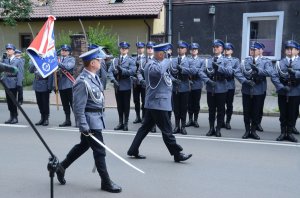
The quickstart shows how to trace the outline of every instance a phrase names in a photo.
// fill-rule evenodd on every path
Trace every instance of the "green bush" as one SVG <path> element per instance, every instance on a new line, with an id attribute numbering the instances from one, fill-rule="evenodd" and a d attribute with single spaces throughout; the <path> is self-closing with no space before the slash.
<path id="1" fill-rule="evenodd" d="M 24 71 L 24 79 L 23 84 L 24 86 L 28 86 L 32 85 L 34 78 L 34 74 L 29 72 L 29 64 L 30 56 L 29 58 L 28 54 L 24 53 L 22 55 L 25 60 Z"/>

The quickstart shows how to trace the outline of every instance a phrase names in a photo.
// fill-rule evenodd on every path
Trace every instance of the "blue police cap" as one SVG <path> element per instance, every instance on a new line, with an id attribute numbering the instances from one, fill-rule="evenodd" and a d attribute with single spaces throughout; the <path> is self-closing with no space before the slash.
<path id="1" fill-rule="evenodd" d="M 84 62 L 93 60 L 94 59 L 102 59 L 106 58 L 106 54 L 99 48 L 94 48 L 96 49 L 93 49 L 84 53 L 78 57 L 81 58 Z"/>
<path id="2" fill-rule="evenodd" d="M 95 44 L 89 44 L 88 46 L 88 50 L 90 50 L 95 49 L 101 47 Z"/>
<path id="3" fill-rule="evenodd" d="M 262 47 L 262 49 L 265 49 L 265 45 L 264 44 L 260 42 L 260 43 Z"/>
<path id="4" fill-rule="evenodd" d="M 70 51 L 68 52 L 72 51 L 72 49 L 69 45 L 65 44 L 63 44 L 62 46 L 61 44 L 61 49 L 63 50 Z"/>
<path id="5" fill-rule="evenodd" d="M 172 48 L 172 45 L 169 43 L 164 43 L 156 45 L 153 47 L 153 48 L 155 52 L 162 51 L 166 52 L 168 50 Z"/>
<path id="6" fill-rule="evenodd" d="M 4 47 L 7 49 L 11 49 L 15 50 L 16 49 L 15 45 L 14 45 L 10 43 L 9 43 Z"/>
<path id="7" fill-rule="evenodd" d="M 261 43 L 257 42 L 253 43 L 250 47 L 250 49 L 263 49 L 263 47 Z"/>
<path id="8" fill-rule="evenodd" d="M 219 39 L 215 39 L 213 42 L 213 47 L 216 46 L 222 46 L 224 49 L 224 42 L 223 41 Z"/>
<path id="9" fill-rule="evenodd" d="M 137 48 L 144 48 L 145 47 L 145 43 L 141 42 L 137 42 L 136 45 Z"/>
<path id="10" fill-rule="evenodd" d="M 126 49 L 130 47 L 130 44 L 125 41 L 119 43 L 119 47 L 122 48 Z"/>
<path id="11" fill-rule="evenodd" d="M 285 42 L 285 48 L 294 48 L 298 49 L 299 45 L 294 41 L 293 40 L 289 40 Z"/>
<path id="12" fill-rule="evenodd" d="M 155 42 L 151 41 L 148 41 L 146 45 L 147 48 L 152 48 L 156 45 Z"/>
<path id="13" fill-rule="evenodd" d="M 199 49 L 199 44 L 197 43 L 191 43 L 190 48 L 191 49 Z"/>
<path id="14" fill-rule="evenodd" d="M 184 41 L 178 41 L 178 48 L 188 48 L 189 46 L 189 44 Z"/>
<path id="15" fill-rule="evenodd" d="M 17 49 L 15 50 L 15 54 L 21 54 L 22 53 L 21 50 Z"/>
<path id="16" fill-rule="evenodd" d="M 234 45 L 231 43 L 225 43 L 224 45 L 224 49 L 227 50 L 234 50 Z"/>
<path id="17" fill-rule="evenodd" d="M 300 50 L 300 44 L 299 43 L 295 41 L 296 45 L 297 45 L 297 49 Z"/>

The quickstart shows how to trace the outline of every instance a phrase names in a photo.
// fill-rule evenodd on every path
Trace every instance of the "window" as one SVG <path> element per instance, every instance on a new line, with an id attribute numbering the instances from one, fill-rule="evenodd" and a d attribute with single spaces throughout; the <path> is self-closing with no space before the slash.
<path id="1" fill-rule="evenodd" d="M 110 3 L 123 3 L 124 0 L 110 0 Z"/>
<path id="2" fill-rule="evenodd" d="M 281 45 L 282 41 L 283 23 L 284 14 L 283 10 L 278 12 L 272 12 L 250 13 L 244 13 L 243 18 L 243 23 L 242 46 L 241 58 L 243 59 L 249 55 L 249 47 L 252 43 L 257 42 L 263 43 L 265 46 L 264 52 L 264 56 L 266 56 L 271 59 L 281 59 Z"/>
<path id="3" fill-rule="evenodd" d="M 28 48 L 31 43 L 33 39 L 32 40 L 32 35 L 29 33 L 20 33 L 20 37 L 19 35 L 20 41 L 20 49 L 23 51 Z"/>

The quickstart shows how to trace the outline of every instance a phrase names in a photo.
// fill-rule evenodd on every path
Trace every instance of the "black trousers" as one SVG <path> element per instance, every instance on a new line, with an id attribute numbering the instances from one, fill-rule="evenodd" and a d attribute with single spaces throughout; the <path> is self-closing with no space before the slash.
<path id="1" fill-rule="evenodd" d="M 265 91 L 264 96 L 260 109 L 259 121 L 259 125 L 261 123 L 263 116 L 263 114 L 264 104 L 266 96 L 266 92 Z"/>
<path id="2" fill-rule="evenodd" d="M 298 106 L 296 108 L 297 112 L 296 110 L 295 115 L 294 126 L 296 126 L 296 124 L 299 114 L 299 108 L 300 102 L 299 100 Z"/>
<path id="3" fill-rule="evenodd" d="M 69 152 L 67 155 L 66 159 L 64 161 L 63 160 L 61 165 L 66 169 L 67 168 L 76 160 L 90 148 L 93 150 L 93 155 L 97 169 L 98 172 L 102 179 L 104 178 L 108 178 L 109 177 L 107 171 L 105 159 L 106 154 L 105 149 L 89 136 L 84 136 L 86 135 L 81 134 L 80 139 L 80 143 L 76 144 Z M 96 138 L 102 142 L 103 142 L 103 138 L 101 130 L 91 130 L 91 131 Z"/>
<path id="4" fill-rule="evenodd" d="M 23 86 L 19 87 L 20 88 L 16 91 L 19 92 L 17 94 L 18 98 L 18 102 L 24 103 L 23 102 Z"/>
<path id="5" fill-rule="evenodd" d="M 207 100 L 209 111 L 209 121 L 210 125 L 214 125 L 216 117 L 216 112 L 217 114 L 217 127 L 221 128 L 222 123 L 223 125 L 225 113 L 225 109 L 226 93 L 216 93 L 212 94 L 212 92 L 207 92 Z"/>
<path id="6" fill-rule="evenodd" d="M 8 107 L 9 110 L 12 115 L 17 116 L 18 112 L 17 114 L 17 106 L 13 103 L 12 99 L 11 99 L 6 91 L 5 90 L 6 95 L 6 99 Z M 17 88 L 12 88 L 14 89 L 9 89 L 14 96 L 14 97 L 17 101 Z"/>
<path id="7" fill-rule="evenodd" d="M 235 89 L 229 89 L 227 93 L 226 94 L 226 99 L 225 103 L 226 107 L 226 122 L 229 123 L 231 119 L 233 111 L 233 105 L 234 97 Z"/>
<path id="8" fill-rule="evenodd" d="M 50 111 L 49 108 L 49 93 L 48 91 L 44 92 L 37 92 L 36 90 L 35 95 L 36 93 L 36 98 L 39 109 L 41 115 L 48 116 Z"/>
<path id="9" fill-rule="evenodd" d="M 188 113 L 190 114 L 194 114 L 198 115 L 200 111 L 200 106 L 201 92 L 202 90 L 200 89 L 196 89 L 198 90 L 191 90 L 190 94 L 189 92 L 188 105 Z"/>
<path id="10" fill-rule="evenodd" d="M 145 95 L 145 88 L 144 88 L 140 85 L 134 85 L 133 88 L 133 98 L 135 106 L 135 110 L 137 115 L 140 115 L 140 110 L 142 110 L 142 117 L 144 117 L 144 111 Z"/>
<path id="11" fill-rule="evenodd" d="M 130 110 L 130 106 L 131 90 L 120 91 L 118 90 L 115 94 L 117 104 L 117 108 L 120 121 L 121 120 L 123 120 L 123 115 L 126 123 L 127 121 L 128 123 L 129 114 Z"/>
<path id="12" fill-rule="evenodd" d="M 261 107 L 263 103 L 265 96 L 263 95 L 254 95 L 252 96 L 247 94 L 243 94 L 242 98 L 243 104 L 243 108 L 244 122 L 246 126 L 250 126 L 251 123 L 251 126 L 255 127 L 259 124 L 261 112 Z"/>
<path id="13" fill-rule="evenodd" d="M 297 112 L 298 112 L 300 96 L 289 96 L 287 101 L 287 96 L 278 95 L 278 102 L 280 113 L 280 118 L 279 118 L 281 125 L 281 127 L 294 127 L 294 122 L 297 118 Z"/>
<path id="14" fill-rule="evenodd" d="M 69 89 L 59 90 L 61 100 L 63 107 L 63 109 L 66 115 L 70 115 L 71 114 L 72 102 L 73 101 L 72 88 L 67 88 Z"/>
<path id="15" fill-rule="evenodd" d="M 169 112 L 167 111 L 149 109 L 145 109 L 145 114 L 144 121 L 141 126 L 138 130 L 136 135 L 130 147 L 128 152 L 134 154 L 138 154 L 139 152 L 139 148 L 143 140 L 147 135 L 154 125 L 156 124 L 161 131 L 162 133 L 163 140 L 171 155 L 174 155 L 178 153 L 183 150 L 181 146 L 180 145 L 176 143 L 176 139 L 172 132 L 171 120 L 169 118 Z"/>
<path id="16" fill-rule="evenodd" d="M 176 92 L 178 93 L 173 92 L 172 96 L 173 98 L 173 105 L 174 105 L 173 109 L 175 117 L 175 119 L 181 119 L 182 123 L 184 122 L 185 124 L 186 120 L 187 110 L 188 108 L 189 92 Z"/>

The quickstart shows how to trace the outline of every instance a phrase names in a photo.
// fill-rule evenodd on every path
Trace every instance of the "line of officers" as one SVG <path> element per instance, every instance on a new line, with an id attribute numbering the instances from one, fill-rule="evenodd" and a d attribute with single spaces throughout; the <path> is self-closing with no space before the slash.
<path id="1" fill-rule="evenodd" d="M 212 42 L 213 54 L 211 58 L 201 58 L 199 55 L 199 43 L 193 43 L 189 44 L 184 41 L 179 41 L 177 47 L 178 57 L 171 57 L 172 47 L 168 51 L 168 57 L 172 64 L 168 71 L 171 75 L 173 87 L 172 102 L 173 111 L 175 116 L 175 126 L 172 133 L 187 134 L 186 127 L 193 126 L 199 128 L 198 117 L 200 107 L 201 91 L 206 84 L 207 100 L 209 111 L 209 130 L 206 135 L 211 136 L 221 137 L 221 128 L 231 129 L 230 123 L 233 110 L 233 103 L 235 91 L 235 78 L 242 84 L 242 97 L 245 132 L 242 139 L 252 138 L 257 140 L 261 139 L 255 131 L 263 131 L 261 124 L 263 113 L 264 102 L 266 97 L 267 81 L 267 77 L 270 77 L 272 82 L 275 86 L 278 94 L 278 102 L 280 113 L 280 119 L 281 133 L 276 140 L 281 141 L 285 140 L 297 143 L 297 139 L 292 134 L 300 134 L 295 127 L 299 113 L 300 95 L 300 60 L 298 55 L 300 46 L 296 41 L 291 40 L 284 42 L 284 49 L 285 57 L 273 66 L 271 60 L 263 56 L 263 51 L 265 47 L 263 43 L 256 42 L 251 45 L 249 51 L 250 56 L 241 61 L 237 58 L 233 57 L 234 47 L 233 43 L 225 43 L 221 40 L 217 39 Z M 119 118 L 119 124 L 113 129 L 127 131 L 130 106 L 131 89 L 132 90 L 135 107 L 136 117 L 133 123 L 137 123 L 142 122 L 145 114 L 145 90 L 148 85 L 145 82 L 145 78 L 143 69 L 147 62 L 153 58 L 153 46 L 156 44 L 150 41 L 149 43 L 136 42 L 137 54 L 134 58 L 128 55 L 130 44 L 126 42 L 119 42 L 120 56 L 113 59 L 108 70 L 108 76 L 114 86 Z M 155 125 L 151 131 L 156 132 Z M 189 49 L 190 51 L 190 56 L 186 56 Z M 142 116 L 139 114 L 142 110 Z M 187 113 L 189 117 L 187 122 Z"/>

